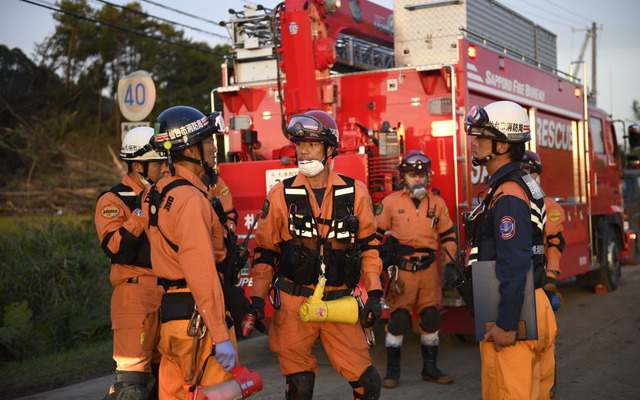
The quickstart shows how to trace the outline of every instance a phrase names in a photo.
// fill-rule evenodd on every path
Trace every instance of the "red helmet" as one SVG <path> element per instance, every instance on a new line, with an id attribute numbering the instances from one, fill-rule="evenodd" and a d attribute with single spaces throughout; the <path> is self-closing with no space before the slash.
<path id="1" fill-rule="evenodd" d="M 323 111 L 318 110 L 314 110 L 303 114 L 297 114 L 293 116 L 286 130 L 290 140 L 295 143 L 305 141 L 317 141 L 322 142 L 332 147 L 339 147 L 338 127 L 333 117 L 329 114 Z"/>
<path id="2" fill-rule="evenodd" d="M 525 153 L 521 162 L 521 167 L 526 170 L 532 173 L 542 174 L 542 166 L 540 157 L 534 152 L 529 150 L 525 150 Z"/>
<path id="3" fill-rule="evenodd" d="M 417 150 L 412 150 L 405 153 L 400 164 L 398 165 L 398 169 L 400 172 L 419 171 L 424 171 L 428 173 L 431 171 L 431 159 L 423 153 L 422 149 L 415 149 Z"/>

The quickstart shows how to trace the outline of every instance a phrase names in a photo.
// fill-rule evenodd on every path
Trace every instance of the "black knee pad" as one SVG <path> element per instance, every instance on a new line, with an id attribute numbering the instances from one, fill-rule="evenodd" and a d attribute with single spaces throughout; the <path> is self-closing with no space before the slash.
<path id="1" fill-rule="evenodd" d="M 395 336 L 399 336 L 404 334 L 410 332 L 412 328 L 411 317 L 408 310 L 400 308 L 392 312 L 388 323 L 387 328 L 388 332 Z"/>
<path id="2" fill-rule="evenodd" d="M 287 386 L 285 396 L 285 400 L 311 400 L 313 396 L 313 392 L 315 379 L 315 374 L 310 371 L 304 371 L 302 372 L 296 373 L 286 376 L 286 380 Z"/>
<path id="3" fill-rule="evenodd" d="M 366 400 L 378 400 L 381 392 L 382 380 L 376 368 L 371 364 L 360 377 L 358 381 L 353 382 L 349 382 L 354 390 L 353 393 L 355 398 Z M 364 393 L 361 395 L 355 391 L 358 388 L 363 388 Z"/>
<path id="4" fill-rule="evenodd" d="M 423 309 L 419 314 L 421 321 L 420 325 L 423 330 L 430 333 L 433 333 L 439 330 L 441 322 L 440 318 L 440 314 L 435 306 L 430 306 Z"/>

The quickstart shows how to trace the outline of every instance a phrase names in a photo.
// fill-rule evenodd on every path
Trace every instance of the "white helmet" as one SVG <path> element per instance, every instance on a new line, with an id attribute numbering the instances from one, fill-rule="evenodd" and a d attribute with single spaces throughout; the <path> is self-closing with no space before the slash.
<path id="1" fill-rule="evenodd" d="M 150 142 L 154 135 L 154 129 L 150 127 L 136 127 L 127 132 L 122 142 L 120 153 L 120 158 L 126 162 L 140 162 L 165 161 L 166 157 L 159 154 L 155 151 Z"/>
<path id="2" fill-rule="evenodd" d="M 486 137 L 498 141 L 510 143 L 518 143 L 530 141 L 530 124 L 528 116 L 525 109 L 516 103 L 509 101 L 499 101 L 490 104 L 483 108 L 478 106 L 474 106 L 467 115 L 465 119 L 465 130 L 468 135 Z"/>

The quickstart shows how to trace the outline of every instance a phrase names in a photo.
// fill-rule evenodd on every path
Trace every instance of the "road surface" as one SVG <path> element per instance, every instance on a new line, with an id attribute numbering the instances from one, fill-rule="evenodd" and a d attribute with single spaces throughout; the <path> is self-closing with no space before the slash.
<path id="1" fill-rule="evenodd" d="M 558 400 L 640 399 L 640 265 L 624 267 L 619 289 L 613 293 L 597 294 L 573 284 L 560 286 L 565 302 L 557 313 L 559 332 L 557 342 Z M 462 342 L 447 334 L 442 336 L 438 367 L 456 380 L 450 385 L 440 385 L 420 380 L 421 358 L 418 335 L 406 335 L 402 356 L 402 374 L 399 387 L 395 389 L 383 389 L 381 399 L 408 399 L 431 398 L 441 400 L 480 400 L 480 364 L 477 344 Z M 264 382 L 263 390 L 250 398 L 256 400 L 283 399 L 285 382 L 279 371 L 277 359 L 268 349 L 266 336 L 260 335 L 240 342 L 241 364 L 259 372 Z M 94 380 L 22 398 L 19 400 L 102 400 L 114 376 L 106 376 Z M 321 365 L 315 387 L 314 399 L 350 399 L 351 389 L 347 382 L 334 372 L 319 343 L 313 349 Z M 386 363 L 383 331 L 377 330 L 378 345 L 372 352 L 375 365 L 384 377 Z"/>

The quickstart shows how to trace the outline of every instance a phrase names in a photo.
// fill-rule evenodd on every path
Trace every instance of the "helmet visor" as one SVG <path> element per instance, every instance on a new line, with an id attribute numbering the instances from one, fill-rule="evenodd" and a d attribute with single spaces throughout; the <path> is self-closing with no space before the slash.
<path id="1" fill-rule="evenodd" d="M 314 140 L 323 141 L 327 136 L 327 130 L 319 120 L 311 116 L 303 115 L 294 115 L 289 124 L 286 131 L 293 139 L 298 140 L 305 138 L 309 138 L 306 140 Z"/>
<path id="2" fill-rule="evenodd" d="M 483 108 L 476 105 L 468 113 L 465 118 L 465 131 L 467 135 L 485 137 L 503 141 L 507 139 L 506 135 L 497 129 L 492 125 L 487 113 Z"/>

